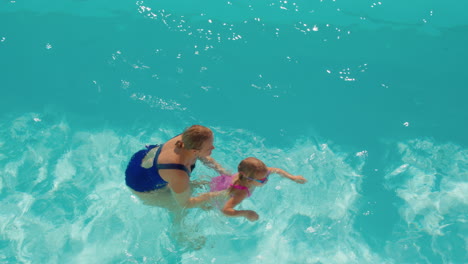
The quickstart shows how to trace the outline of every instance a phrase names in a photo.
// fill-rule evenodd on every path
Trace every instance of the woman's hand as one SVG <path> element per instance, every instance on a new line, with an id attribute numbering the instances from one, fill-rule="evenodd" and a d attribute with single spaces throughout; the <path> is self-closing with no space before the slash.
<path id="1" fill-rule="evenodd" d="M 215 170 L 216 171 L 220 174 L 230 175 L 233 174 L 229 171 L 225 169 L 217 162 L 211 157 L 209 156 L 205 157 L 199 157 L 199 160 L 203 162 L 204 165 Z"/>

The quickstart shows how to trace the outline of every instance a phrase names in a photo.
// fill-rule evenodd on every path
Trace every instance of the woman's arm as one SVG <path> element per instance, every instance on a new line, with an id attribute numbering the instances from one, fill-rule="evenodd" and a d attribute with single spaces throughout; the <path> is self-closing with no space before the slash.
<path id="1" fill-rule="evenodd" d="M 308 181 L 304 178 L 305 177 L 299 175 L 295 176 L 289 173 L 282 169 L 278 168 L 269 168 L 267 169 L 271 172 L 269 173 L 275 173 L 281 175 L 281 176 L 302 184 Z"/>
<path id="2" fill-rule="evenodd" d="M 225 169 L 217 162 L 211 157 L 209 156 L 205 157 L 200 157 L 199 160 L 203 162 L 204 165 L 215 170 L 220 174 L 231 175 L 232 173 Z"/>
<path id="3" fill-rule="evenodd" d="M 187 208 L 200 207 L 204 205 L 207 202 L 223 193 L 223 191 L 219 191 L 215 192 L 212 192 L 204 193 L 196 197 L 193 197 L 189 198 L 189 199 L 185 206 Z"/>
<path id="4" fill-rule="evenodd" d="M 258 214 L 254 211 L 250 210 L 235 210 L 234 207 L 238 205 L 244 199 L 247 197 L 247 193 L 244 191 L 237 191 L 239 192 L 234 192 L 232 197 L 227 201 L 222 211 L 225 215 L 233 217 L 244 217 L 251 221 L 255 221 L 259 218 Z"/>
<path id="5" fill-rule="evenodd" d="M 190 208 L 197 207 L 202 205 L 206 202 L 215 197 L 221 194 L 223 192 L 215 192 L 205 193 L 200 195 L 196 197 L 191 197 L 192 194 L 190 184 L 190 180 L 188 176 L 185 172 L 178 170 L 164 170 L 163 173 L 161 169 L 159 174 L 164 174 L 164 178 L 168 179 L 168 186 L 171 190 L 176 201 L 181 207 Z"/>

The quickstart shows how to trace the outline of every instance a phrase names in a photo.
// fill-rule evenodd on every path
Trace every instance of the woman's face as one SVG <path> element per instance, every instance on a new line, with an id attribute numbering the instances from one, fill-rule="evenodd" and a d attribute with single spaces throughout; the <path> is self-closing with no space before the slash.
<path id="1" fill-rule="evenodd" d="M 215 148 L 213 144 L 214 142 L 214 137 L 212 136 L 211 138 L 205 141 L 202 145 L 200 150 L 199 151 L 198 156 L 203 157 L 210 156 L 212 152 L 213 149 Z"/>

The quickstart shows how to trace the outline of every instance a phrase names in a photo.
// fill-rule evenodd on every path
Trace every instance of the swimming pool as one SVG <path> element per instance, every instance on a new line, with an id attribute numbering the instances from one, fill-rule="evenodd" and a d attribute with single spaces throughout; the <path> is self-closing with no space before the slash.
<path id="1" fill-rule="evenodd" d="M 111 1 L 51 1 L 44 3 L 5 1 L 0 4 L 0 99 L 0 263 L 449 263 L 467 263 L 468 155 L 467 148 L 468 116 L 466 80 L 468 32 L 467 4 L 456 1 L 379 2 L 367 1 L 207 1 L 203 2 L 143 1 L 115 3 Z M 269 166 L 280 167 L 310 180 L 303 186 L 276 177 L 242 204 L 243 208 L 256 210 L 261 217 L 256 223 L 225 217 L 215 210 L 190 210 L 181 227 L 171 226 L 171 217 L 166 210 L 144 206 L 125 187 L 123 171 L 132 153 L 149 143 L 161 143 L 193 123 L 212 127 L 216 137 L 213 157 L 230 170 L 234 170 L 239 161 L 248 156 L 259 157 Z M 195 179 L 206 180 L 218 175 L 199 164 L 194 174 Z M 190 232 L 180 234 L 181 228 Z"/>

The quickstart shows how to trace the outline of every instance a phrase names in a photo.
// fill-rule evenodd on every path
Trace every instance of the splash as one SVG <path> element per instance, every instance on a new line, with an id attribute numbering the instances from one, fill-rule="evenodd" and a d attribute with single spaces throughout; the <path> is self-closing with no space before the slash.
<path id="1" fill-rule="evenodd" d="M 394 231 L 394 240 L 387 243 L 387 249 L 388 253 L 392 252 L 398 261 L 408 261 L 422 259 L 432 262 L 448 263 L 453 262 L 462 262 L 466 257 L 466 249 L 468 245 L 468 236 L 458 230 L 466 230 L 468 222 L 466 216 L 468 208 L 468 199 L 466 195 L 468 188 L 468 169 L 466 165 L 468 160 L 468 151 L 452 143 L 439 144 L 427 139 L 419 139 L 397 144 L 403 164 L 385 176 L 387 188 L 394 191 L 401 200 L 399 210 L 401 221 Z"/>

